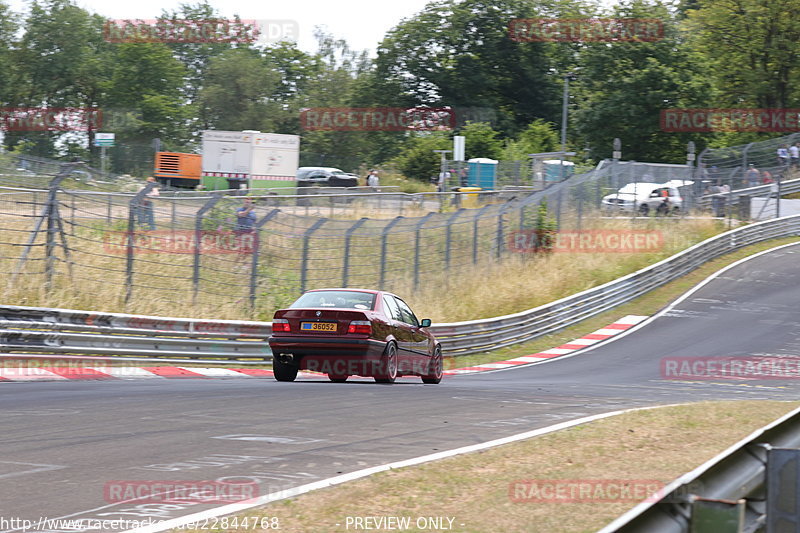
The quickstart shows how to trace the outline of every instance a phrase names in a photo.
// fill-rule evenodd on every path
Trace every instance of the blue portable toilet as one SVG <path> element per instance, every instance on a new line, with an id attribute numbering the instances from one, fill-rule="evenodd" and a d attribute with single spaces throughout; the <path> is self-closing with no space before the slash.
<path id="1" fill-rule="evenodd" d="M 469 172 L 468 179 L 468 186 L 473 187 L 479 187 L 485 190 L 490 190 L 494 189 L 496 185 L 497 169 L 498 161 L 486 158 L 473 158 L 468 161 Z"/>
<path id="2" fill-rule="evenodd" d="M 563 179 L 566 179 L 572 176 L 574 172 L 575 165 L 576 164 L 570 161 L 553 159 L 555 160 L 543 160 L 544 168 L 545 181 L 550 182 L 557 182 L 562 180 L 562 172 L 560 167 L 563 163 Z"/>

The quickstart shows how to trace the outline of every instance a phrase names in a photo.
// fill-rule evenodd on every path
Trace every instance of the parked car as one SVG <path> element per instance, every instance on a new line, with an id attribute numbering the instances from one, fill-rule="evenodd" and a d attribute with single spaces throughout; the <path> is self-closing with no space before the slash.
<path id="1" fill-rule="evenodd" d="M 297 169 L 296 178 L 298 187 L 322 186 L 339 187 L 353 187 L 359 185 L 359 179 L 357 175 L 347 173 L 339 169 L 331 167 L 301 167 Z"/>
<path id="2" fill-rule="evenodd" d="M 273 332 L 268 341 L 273 353 L 273 370 L 277 381 L 294 381 L 300 369 L 325 373 L 332 382 L 343 382 L 353 375 L 372 377 L 379 383 L 393 383 L 398 376 L 411 375 L 421 376 L 423 383 L 436 384 L 442 380 L 443 365 L 441 346 L 427 329 L 432 324 L 429 319 L 419 320 L 406 303 L 394 294 L 377 290 L 334 288 L 307 291 L 287 308 L 276 311 L 272 322 Z"/>
<path id="3" fill-rule="evenodd" d="M 607 195 L 602 198 L 602 205 L 609 207 L 613 207 L 625 210 L 636 210 L 645 215 L 649 214 L 651 209 L 663 209 L 662 205 L 667 197 L 670 212 L 678 211 L 684 206 L 684 200 L 679 188 L 693 184 L 690 180 L 671 180 L 665 183 L 650 183 L 636 182 L 625 185 L 615 193 Z"/>

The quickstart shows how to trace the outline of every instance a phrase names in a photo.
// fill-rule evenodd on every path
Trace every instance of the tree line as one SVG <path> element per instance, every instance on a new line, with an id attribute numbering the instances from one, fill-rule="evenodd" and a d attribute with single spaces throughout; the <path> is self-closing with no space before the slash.
<path id="1" fill-rule="evenodd" d="M 781 134 L 766 132 L 669 132 L 662 129 L 659 119 L 662 110 L 678 108 L 792 108 L 798 105 L 800 64 L 800 26 L 793 22 L 800 9 L 800 0 L 625 0 L 609 8 L 597 0 L 434 0 L 417 14 L 396 24 L 379 43 L 374 57 L 348 46 L 347 40 L 316 30 L 317 50 L 308 54 L 290 42 L 263 44 L 248 42 L 111 42 L 105 17 L 79 7 L 74 0 L 33 0 L 25 17 L 0 0 L 0 107 L 100 108 L 106 117 L 102 130 L 116 133 L 113 170 L 122 171 L 147 167 L 157 138 L 163 151 L 196 151 L 202 129 L 253 130 L 301 135 L 302 164 L 336 166 L 349 170 L 391 163 L 409 177 L 425 180 L 437 171 L 440 156 L 432 150 L 452 149 L 452 135 L 466 135 L 466 156 L 524 160 L 531 153 L 559 150 L 564 77 L 570 78 L 567 148 L 589 163 L 611 156 L 613 138 L 621 138 L 624 160 L 684 163 L 687 141 L 694 141 L 699 148 L 739 144 Z M 304 129 L 300 116 L 308 108 L 370 108 L 375 107 L 427 107 L 452 109 L 457 119 L 449 131 L 313 131 Z M 513 20 L 579 20 L 593 17 L 658 21 L 658 38 L 603 40 L 536 40 L 531 32 L 514 36 Z M 46 157 L 98 159 L 89 132 L 4 131 L 4 149 Z M 221 15 L 204 0 L 158 16 L 160 21 L 222 19 Z"/>

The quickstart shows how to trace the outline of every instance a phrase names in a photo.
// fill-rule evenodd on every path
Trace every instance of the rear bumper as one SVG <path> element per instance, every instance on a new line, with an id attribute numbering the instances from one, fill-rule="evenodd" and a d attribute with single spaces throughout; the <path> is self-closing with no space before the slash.
<path id="1" fill-rule="evenodd" d="M 270 347 L 275 357 L 285 354 L 291 354 L 299 369 L 319 372 L 327 374 L 373 376 L 382 374 L 381 361 L 387 342 L 371 339 L 322 339 L 318 337 L 284 336 L 278 337 L 273 336 L 268 339 Z"/>

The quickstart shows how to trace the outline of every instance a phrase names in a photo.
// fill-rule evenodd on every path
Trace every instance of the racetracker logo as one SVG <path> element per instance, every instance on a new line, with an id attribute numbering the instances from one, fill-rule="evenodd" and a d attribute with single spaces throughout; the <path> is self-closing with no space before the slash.
<path id="1" fill-rule="evenodd" d="M 199 253 L 204 255 L 227 254 L 250 254 L 255 250 L 259 235 L 255 232 L 215 231 L 206 230 L 198 232 L 190 230 L 181 231 L 155 230 L 154 231 L 126 232 L 107 232 L 104 236 L 104 247 L 107 252 L 114 254 L 123 255 L 127 254 L 130 245 L 134 253 L 141 254 L 163 253 L 168 254 L 194 254 L 199 244 Z"/>
<path id="2" fill-rule="evenodd" d="M 589 18 L 571 19 L 549 18 L 531 18 L 529 19 L 513 19 L 509 24 L 509 35 L 512 40 L 519 42 L 545 42 L 549 41 L 562 42 L 651 42 L 661 40 L 664 34 L 664 25 L 662 21 L 655 19 L 621 18 Z"/>
<path id="3" fill-rule="evenodd" d="M 188 481 L 154 480 L 115 480 L 107 482 L 104 486 L 104 498 L 107 503 L 168 503 L 179 504 L 236 503 L 258 497 L 258 484 L 252 481 L 230 482 L 192 480 Z"/>
<path id="4" fill-rule="evenodd" d="M 509 484 L 509 498 L 512 503 L 613 503 L 628 502 L 657 501 L 663 497 L 664 483 L 658 480 L 586 479 L 555 479 L 535 480 L 518 480 Z"/>
<path id="5" fill-rule="evenodd" d="M 107 21 L 104 27 L 104 40 L 113 43 L 128 43 L 132 42 L 147 43 L 157 42 L 168 43 L 271 43 L 283 41 L 296 41 L 299 34 L 299 24 L 293 20 L 258 20 L 252 19 L 242 20 L 206 19 L 191 20 L 185 19 L 114 19 Z"/>
<path id="6" fill-rule="evenodd" d="M 517 253 L 557 252 L 576 253 L 646 253 L 660 251 L 664 245 L 663 235 L 660 231 L 642 230 L 599 230 L 565 231 L 558 232 L 543 230 L 527 229 L 512 231 L 509 235 L 507 244 L 510 251 Z"/>
<path id="7" fill-rule="evenodd" d="M 95 107 L 68 107 L 64 108 L 50 107 L 2 107 L 0 111 L 0 130 L 8 132 L 17 131 L 55 131 L 66 132 L 99 130 L 103 122 L 102 110 Z"/>
<path id="8" fill-rule="evenodd" d="M 767 357 L 761 356 L 749 356 L 745 357 L 674 357 L 662 358 L 660 366 L 662 379 L 679 380 L 784 380 L 800 378 L 800 356 Z"/>
<path id="9" fill-rule="evenodd" d="M 9 378 L 21 378 L 52 377 L 53 370 L 63 377 L 79 377 L 97 372 L 107 374 L 111 372 L 111 367 L 107 362 L 70 359 L 48 359 L 8 359 L 0 361 L 0 377 Z"/>
<path id="10" fill-rule="evenodd" d="M 318 131 L 426 131 L 449 130 L 453 129 L 457 123 L 454 111 L 448 108 L 429 108 L 423 107 L 405 108 L 377 107 L 375 108 L 310 108 L 302 110 L 300 114 L 300 122 L 302 127 L 307 130 Z"/>
<path id="11" fill-rule="evenodd" d="M 778 109 L 766 108 L 764 109 L 670 109 L 662 110 L 660 114 L 660 124 L 662 131 L 667 132 L 795 132 L 800 130 L 800 109 Z"/>

